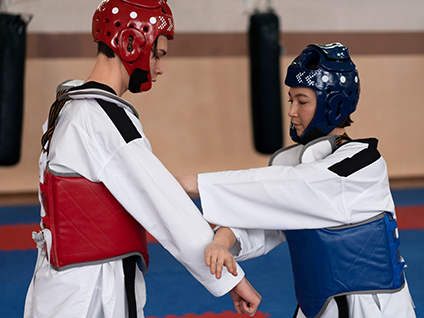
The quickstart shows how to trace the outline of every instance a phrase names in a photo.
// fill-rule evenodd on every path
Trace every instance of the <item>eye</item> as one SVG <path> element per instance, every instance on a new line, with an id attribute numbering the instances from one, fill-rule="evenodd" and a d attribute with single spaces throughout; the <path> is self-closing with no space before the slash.
<path id="1" fill-rule="evenodd" d="M 154 56 L 156 60 L 161 60 L 164 56 L 165 55 L 161 52 L 163 51 L 159 51 L 155 53 L 154 52 Z"/>

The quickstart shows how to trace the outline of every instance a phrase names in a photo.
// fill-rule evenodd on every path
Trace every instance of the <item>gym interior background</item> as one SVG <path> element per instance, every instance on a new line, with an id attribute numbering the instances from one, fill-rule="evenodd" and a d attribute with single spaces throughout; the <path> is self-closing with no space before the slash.
<path id="1" fill-rule="evenodd" d="M 361 95 L 357 110 L 353 115 L 354 125 L 347 130 L 351 138 L 378 137 L 380 151 L 386 160 L 392 187 L 396 189 L 424 187 L 424 134 L 422 98 L 424 65 L 424 4 L 422 0 L 325 1 L 291 0 L 256 1 L 252 0 L 167 0 L 174 13 L 176 32 L 175 39 L 169 43 L 169 51 L 165 60 L 165 73 L 148 93 L 123 96 L 138 109 L 143 127 L 156 155 L 172 173 L 193 173 L 266 166 L 270 156 L 258 153 L 254 148 L 251 113 L 248 40 L 249 16 L 256 9 L 267 10 L 269 3 L 279 18 L 281 54 L 280 63 L 284 146 L 289 146 L 287 89 L 284 85 L 284 75 L 289 64 L 307 44 L 340 42 L 348 46 L 351 57 L 358 67 L 361 83 Z M 87 79 L 95 60 L 96 46 L 90 35 L 92 14 L 101 0 L 3 0 L 1 9 L 10 14 L 20 14 L 33 17 L 28 25 L 24 85 L 24 106 L 21 157 L 17 165 L 0 167 L 0 206 L 36 204 L 38 181 L 38 158 L 41 148 L 41 129 L 54 98 L 57 84 L 68 79 Z"/>
<path id="2" fill-rule="evenodd" d="M 137 108 L 146 134 L 151 142 L 154 152 L 169 170 L 176 173 L 206 172 L 227 169 L 241 169 L 267 165 L 269 157 L 255 151 L 252 139 L 252 126 L 250 112 L 248 40 L 249 15 L 255 7 L 266 11 L 268 1 L 229 0 L 168 0 L 175 16 L 176 38 L 169 43 L 169 53 L 165 60 L 165 73 L 148 93 L 123 96 Z M 395 181 L 424 179 L 424 166 L 423 161 L 424 109 L 421 105 L 424 67 L 424 2 L 417 0 L 398 1 L 394 0 L 348 1 L 328 0 L 324 2 L 273 0 L 271 4 L 280 20 L 281 70 L 284 145 L 291 144 L 288 136 L 287 91 L 283 83 L 285 71 L 292 60 L 307 44 L 340 42 L 348 46 L 351 55 L 359 70 L 361 81 L 361 95 L 357 110 L 352 117 L 355 122 L 348 132 L 353 138 L 376 137 L 380 139 L 379 148 L 387 162 L 390 178 Z M 25 72 L 24 117 L 21 160 L 16 166 L 0 168 L 0 194 L 35 194 L 38 184 L 38 158 L 40 150 L 41 126 L 44 122 L 55 95 L 56 84 L 68 79 L 86 79 L 94 62 L 96 47 L 90 36 L 92 14 L 100 0 L 40 0 L 34 1 L 6 0 L 7 12 L 32 15 L 32 19 L 28 26 L 26 67 Z"/>

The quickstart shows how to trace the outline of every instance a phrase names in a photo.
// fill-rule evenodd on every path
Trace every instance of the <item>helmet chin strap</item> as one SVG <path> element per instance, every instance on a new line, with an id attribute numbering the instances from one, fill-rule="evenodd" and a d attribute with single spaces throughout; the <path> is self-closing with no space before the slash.
<path id="1" fill-rule="evenodd" d="M 128 88 L 131 93 L 140 93 L 141 91 L 141 85 L 146 82 L 148 82 L 148 71 L 142 70 L 138 68 L 133 71 L 133 72 L 130 77 L 129 82 L 129 86 Z"/>

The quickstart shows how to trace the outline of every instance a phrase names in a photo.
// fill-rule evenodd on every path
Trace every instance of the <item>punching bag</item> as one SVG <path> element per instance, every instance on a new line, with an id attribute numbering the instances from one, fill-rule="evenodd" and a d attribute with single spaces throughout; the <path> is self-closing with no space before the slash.
<path id="1" fill-rule="evenodd" d="M 8 166 L 18 163 L 20 159 L 23 113 L 24 77 L 25 58 L 26 48 L 26 30 L 27 24 L 20 15 L 15 15 L 0 13 L 0 165 Z"/>
<path id="2" fill-rule="evenodd" d="M 271 154 L 283 147 L 281 98 L 280 69 L 279 21 L 278 17 L 271 11 L 268 12 L 256 13 L 250 16 L 249 39 L 250 70 L 251 96 L 251 108 L 255 149 L 259 152 L 265 154 Z"/>

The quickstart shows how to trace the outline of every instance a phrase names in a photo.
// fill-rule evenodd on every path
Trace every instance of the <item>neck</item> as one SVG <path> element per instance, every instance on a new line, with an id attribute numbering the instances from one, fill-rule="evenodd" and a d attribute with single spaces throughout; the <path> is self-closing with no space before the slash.
<path id="1" fill-rule="evenodd" d="M 104 84 L 110 87 L 121 97 L 125 93 L 128 88 L 129 76 L 125 68 L 117 57 L 113 58 L 109 58 L 102 54 L 98 54 L 95 65 L 90 75 L 85 82 L 94 81 L 99 83 Z"/>
<path id="2" fill-rule="evenodd" d="M 345 132 L 345 128 L 338 128 L 338 127 L 336 128 L 327 135 L 338 135 L 342 136 L 346 131 Z"/>

